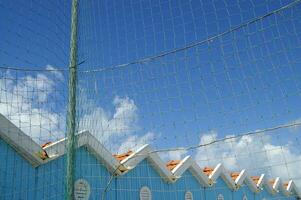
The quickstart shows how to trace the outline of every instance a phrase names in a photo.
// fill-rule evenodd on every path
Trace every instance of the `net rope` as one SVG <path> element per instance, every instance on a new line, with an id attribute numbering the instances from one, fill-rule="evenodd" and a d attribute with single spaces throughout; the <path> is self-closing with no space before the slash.
<path id="1" fill-rule="evenodd" d="M 301 46 L 301 0 L 246 0 L 242 1 L 222 0 L 125 0 L 121 1 L 109 0 L 78 0 L 77 57 L 77 80 L 75 108 L 76 144 L 91 143 L 75 148 L 72 160 L 74 177 L 68 179 L 66 170 L 68 149 L 64 139 L 67 135 L 67 109 L 70 104 L 68 91 L 71 26 L 71 2 L 57 0 L 42 2 L 35 0 L 13 2 L 6 0 L 0 2 L 0 131 L 0 199 L 64 199 L 66 193 L 80 193 L 85 182 L 78 186 L 76 181 L 86 181 L 91 185 L 84 191 L 90 191 L 90 199 L 140 199 L 140 188 L 148 186 L 153 199 L 184 199 L 187 191 L 191 192 L 193 199 L 217 199 L 221 193 L 225 199 L 242 199 L 244 194 L 250 199 L 288 199 L 280 192 L 272 196 L 264 189 L 255 196 L 247 184 L 242 184 L 237 193 L 219 179 L 210 188 L 196 182 L 195 175 L 188 170 L 179 176 L 176 181 L 167 184 L 155 165 L 148 158 L 135 165 L 123 170 L 124 163 L 119 161 L 112 170 L 103 158 L 108 152 L 113 159 L 126 152 L 130 155 L 148 143 L 151 151 L 138 153 L 128 159 L 128 163 L 143 157 L 157 155 L 165 165 L 171 160 L 179 162 L 189 155 L 201 169 L 222 163 L 228 174 L 246 169 L 249 176 L 259 176 L 265 173 L 265 178 L 270 181 L 278 177 L 284 182 L 292 179 L 301 190 L 301 152 L 300 148 L 301 78 L 300 58 Z"/>

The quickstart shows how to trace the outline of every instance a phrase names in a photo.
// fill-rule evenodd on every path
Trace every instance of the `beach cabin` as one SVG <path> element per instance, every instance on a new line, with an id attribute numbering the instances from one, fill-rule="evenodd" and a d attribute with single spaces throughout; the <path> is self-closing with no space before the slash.
<path id="1" fill-rule="evenodd" d="M 82 131 L 75 136 L 77 140 L 74 191 L 74 198 L 84 200 L 92 199 L 137 200 L 149 200 L 153 199 L 174 200 L 257 200 L 280 199 L 294 200 L 301 198 L 300 193 L 292 179 L 285 183 L 278 177 L 269 181 L 264 174 L 252 177 L 245 169 L 238 172 L 229 172 L 221 163 L 214 167 L 208 167 L 202 168 L 195 162 L 191 156 L 187 156 L 182 160 L 172 160 L 166 163 L 155 153 L 149 145 L 144 145 L 136 151 L 131 151 L 121 154 L 112 154 L 88 131 Z M 0 116 L 0 199 L 7 200 L 16 199 L 21 200 L 64 199 L 66 169 L 65 165 L 66 147 L 66 138 L 57 141 L 53 141 L 40 146 L 1 114 Z"/>

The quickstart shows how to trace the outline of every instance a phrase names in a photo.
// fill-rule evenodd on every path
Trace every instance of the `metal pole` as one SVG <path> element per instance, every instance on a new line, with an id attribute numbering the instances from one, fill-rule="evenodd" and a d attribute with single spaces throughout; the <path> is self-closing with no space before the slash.
<path id="1" fill-rule="evenodd" d="M 74 194 L 74 171 L 75 165 L 74 167 L 76 143 L 75 139 L 76 123 L 75 124 L 76 116 L 76 104 L 77 68 L 77 28 L 78 0 L 72 0 L 71 19 L 71 29 L 70 50 L 69 73 L 69 82 L 68 86 L 69 94 L 68 104 L 67 123 L 67 158 L 66 179 L 66 183 L 65 200 L 73 200 Z"/>

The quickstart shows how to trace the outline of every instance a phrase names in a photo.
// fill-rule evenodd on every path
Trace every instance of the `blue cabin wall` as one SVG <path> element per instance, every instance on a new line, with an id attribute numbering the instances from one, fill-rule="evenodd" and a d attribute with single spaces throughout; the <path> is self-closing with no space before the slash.
<path id="1" fill-rule="evenodd" d="M 204 190 L 194 176 L 188 171 L 184 172 L 181 178 L 174 183 L 168 183 L 164 181 L 158 173 L 151 165 L 146 159 L 140 163 L 132 170 L 126 174 L 115 179 L 115 187 L 111 189 L 117 193 L 117 199 L 139 199 L 140 190 L 143 186 L 147 186 L 151 191 L 153 199 L 160 199 L 169 200 L 184 199 L 185 193 L 188 190 L 193 193 L 194 200 L 204 199 Z"/>
<path id="2" fill-rule="evenodd" d="M 64 199 L 65 179 L 65 160 L 64 156 L 63 156 L 51 161 L 50 161 L 46 164 L 40 166 L 36 168 L 36 184 L 34 192 L 36 193 L 36 198 L 34 199 Z"/>
<path id="3" fill-rule="evenodd" d="M 247 200 L 255 200 L 255 198 L 256 194 L 245 184 L 242 184 L 238 191 L 233 192 L 233 199 L 242 200 L 244 196 L 245 194 L 247 198 Z"/>
<path id="4" fill-rule="evenodd" d="M 33 191 L 35 187 L 35 170 L 30 163 L 23 159 L 13 148 L 0 138 L 0 161 L 1 159 L 0 166 L 0 199 L 6 200 L 17 199 L 35 199 Z"/>
<path id="5" fill-rule="evenodd" d="M 218 194 L 223 194 L 225 200 L 241 200 L 246 193 L 248 200 L 277 199 L 294 200 L 297 198 L 293 196 L 288 197 L 279 192 L 275 195 L 271 195 L 266 189 L 256 194 L 251 191 L 248 186 L 244 185 L 237 191 L 232 191 L 220 176 L 214 185 L 205 189 L 189 171 L 184 172 L 181 178 L 174 183 L 168 183 L 164 181 L 147 159 L 140 163 L 133 169 L 124 175 L 113 178 L 106 193 L 106 199 L 115 200 L 124 200 L 122 199 L 138 200 L 141 187 L 145 186 L 149 187 L 152 193 L 152 199 L 175 200 L 184 199 L 185 192 L 189 190 L 193 195 L 193 200 L 213 200 L 217 199 Z M 64 199 L 65 181 L 65 156 L 59 157 L 35 168 L 26 160 L 22 157 L 10 146 L 0 138 L 0 199 L 7 200 L 15 199 L 22 200 L 59 199 Z M 84 147 L 82 147 L 76 150 L 76 157 L 75 180 L 82 178 L 90 183 L 91 191 L 90 199 L 101 199 L 103 192 L 111 177 L 111 173 L 106 168 L 99 160 Z"/>
<path id="6" fill-rule="evenodd" d="M 65 181 L 65 156 L 60 157 L 47 163 L 35 168 L 26 160 L 22 157 L 11 147 L 0 138 L 0 160 L 6 162 L 0 162 L 0 199 L 7 200 L 15 199 L 22 200 L 59 199 L 64 199 Z M 90 153 L 83 147 L 76 150 L 76 157 L 75 180 L 83 178 L 89 182 L 91 189 L 90 199 L 101 199 L 101 194 L 111 175 L 105 167 Z M 107 199 L 113 199 L 112 197 Z"/>
<path id="7" fill-rule="evenodd" d="M 268 192 L 267 191 L 264 187 L 263 189 L 260 193 L 256 195 L 255 200 L 261 200 L 265 199 L 268 200 L 275 199 L 275 196 L 271 194 Z"/>
<path id="8" fill-rule="evenodd" d="M 255 200 L 261 200 L 265 199 L 266 200 L 284 200 L 282 199 L 289 200 L 296 200 L 297 198 L 293 196 L 286 196 L 280 192 L 279 193 L 275 193 L 274 195 L 269 193 L 264 187 L 263 190 L 259 193 L 256 195 Z"/>
<path id="9" fill-rule="evenodd" d="M 89 183 L 91 189 L 91 193 L 90 198 L 92 200 L 100 200 L 103 192 L 111 177 L 111 174 L 107 169 L 100 161 L 96 159 L 94 155 L 88 151 L 87 151 L 86 147 L 80 147 L 76 152 L 76 163 L 75 176 L 75 180 L 83 178 L 84 179 Z M 114 192 L 112 195 L 109 191 L 109 195 L 106 195 L 107 199 L 116 199 Z M 110 186 L 112 186 L 112 182 Z"/>
<path id="10" fill-rule="evenodd" d="M 75 156 L 76 157 L 75 170 L 75 180 L 80 179 L 84 179 L 89 183 L 91 191 L 89 199 L 93 200 L 97 200 L 101 199 L 101 195 L 111 176 L 111 174 L 102 163 L 97 160 L 93 154 L 86 150 L 86 147 L 82 147 L 78 149 L 77 148 Z M 39 180 L 38 185 L 42 186 L 38 191 L 37 199 L 46 199 L 52 197 L 51 199 L 64 199 L 65 179 L 65 155 L 59 158 L 39 167 L 38 166 L 39 176 Z M 114 194 L 107 198 L 108 199 L 115 199 Z"/>
<path id="11" fill-rule="evenodd" d="M 215 200 L 219 194 L 221 194 L 223 195 L 225 200 L 229 199 L 233 199 L 233 193 L 232 191 L 221 177 L 219 177 L 216 181 L 216 183 L 211 187 L 205 189 L 205 199 L 208 200 Z"/>

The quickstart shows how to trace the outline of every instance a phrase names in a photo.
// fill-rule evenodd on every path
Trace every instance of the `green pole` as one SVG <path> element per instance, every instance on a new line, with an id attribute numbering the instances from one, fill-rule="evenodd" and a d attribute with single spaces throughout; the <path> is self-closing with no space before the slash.
<path id="1" fill-rule="evenodd" d="M 76 142 L 75 138 L 76 124 L 75 122 L 76 118 L 76 104 L 77 68 L 77 28 L 78 0 L 72 0 L 71 21 L 71 29 L 70 50 L 69 73 L 69 83 L 68 87 L 69 93 L 68 105 L 67 122 L 67 160 L 66 179 L 66 183 L 65 200 L 73 200 L 74 194 L 74 167 Z"/>

